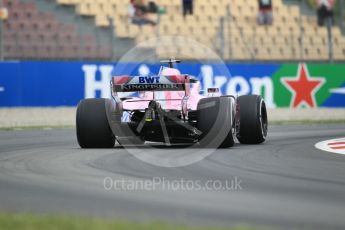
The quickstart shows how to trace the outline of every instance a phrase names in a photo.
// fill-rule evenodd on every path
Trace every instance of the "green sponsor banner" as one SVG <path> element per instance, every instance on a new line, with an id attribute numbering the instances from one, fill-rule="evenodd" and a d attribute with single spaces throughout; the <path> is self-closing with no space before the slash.
<path id="1" fill-rule="evenodd" d="M 272 75 L 272 79 L 274 87 L 274 102 L 277 107 L 306 108 L 312 108 L 324 106 L 325 107 L 345 107 L 345 65 L 339 64 L 306 64 L 303 63 L 299 64 L 287 64 L 283 65 Z"/>

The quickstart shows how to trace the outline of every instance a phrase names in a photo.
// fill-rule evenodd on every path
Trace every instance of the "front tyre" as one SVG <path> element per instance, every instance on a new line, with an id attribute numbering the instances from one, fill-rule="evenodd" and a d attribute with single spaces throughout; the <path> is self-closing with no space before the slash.
<path id="1" fill-rule="evenodd" d="M 237 132 L 237 138 L 240 143 L 247 144 L 259 144 L 265 141 L 267 135 L 268 121 L 266 107 L 265 103 L 261 96 L 257 95 L 246 95 L 238 97 L 237 102 L 239 105 L 239 116 L 240 122 L 239 129 Z"/>
<path id="2" fill-rule="evenodd" d="M 76 127 L 77 139 L 79 144 L 81 148 L 110 148 L 114 147 L 115 141 L 115 137 L 112 132 L 109 125 L 106 113 L 106 99 L 85 99 L 80 101 L 77 108 L 76 121 Z"/>

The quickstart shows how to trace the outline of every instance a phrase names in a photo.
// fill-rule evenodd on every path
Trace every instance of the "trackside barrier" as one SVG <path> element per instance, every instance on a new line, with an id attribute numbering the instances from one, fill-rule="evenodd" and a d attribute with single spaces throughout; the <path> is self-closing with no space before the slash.
<path id="1" fill-rule="evenodd" d="M 222 94 L 242 95 L 247 94 L 261 94 L 265 99 L 267 106 L 271 108 L 282 107 L 300 108 L 331 107 L 345 107 L 345 65 L 341 64 L 258 64 L 226 64 L 226 68 L 217 64 L 182 63 L 177 66 L 182 73 L 187 73 L 200 79 L 203 92 L 207 93 L 207 88 L 219 88 Z M 106 63 L 96 62 L 92 63 L 78 62 L 40 62 L 24 61 L 22 62 L 0 62 L 0 107 L 31 106 L 75 106 L 81 98 L 102 97 L 106 98 L 110 97 L 109 85 L 111 76 L 116 75 L 139 75 L 144 76 L 158 73 L 160 64 L 128 63 Z"/>

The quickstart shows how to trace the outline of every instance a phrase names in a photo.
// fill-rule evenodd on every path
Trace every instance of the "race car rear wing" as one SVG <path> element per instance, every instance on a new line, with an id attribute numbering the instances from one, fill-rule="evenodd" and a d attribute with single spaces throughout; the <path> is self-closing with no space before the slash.
<path id="1" fill-rule="evenodd" d="M 154 76 L 136 76 L 132 77 L 128 76 L 117 76 L 113 77 L 111 82 L 113 93 L 121 92 L 125 92 L 146 91 L 185 91 L 186 95 L 190 95 L 190 77 L 187 75 L 163 76 L 158 76 L 152 75 Z"/>

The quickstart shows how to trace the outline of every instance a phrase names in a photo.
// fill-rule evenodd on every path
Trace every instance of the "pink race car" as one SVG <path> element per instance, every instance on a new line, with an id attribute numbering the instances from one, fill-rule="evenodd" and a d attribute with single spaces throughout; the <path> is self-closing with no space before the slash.
<path id="1" fill-rule="evenodd" d="M 224 148 L 233 146 L 236 137 L 240 143 L 253 144 L 258 144 L 266 141 L 268 121 L 265 103 L 261 96 L 255 95 L 245 95 L 236 98 L 230 95 L 220 96 L 218 88 L 208 88 L 206 96 L 200 94 L 200 82 L 186 74 L 181 74 L 178 69 L 173 68 L 174 63 L 180 63 L 178 60 L 171 59 L 161 62 L 168 63 L 169 67 L 162 66 L 158 75 L 148 76 L 114 76 L 111 81 L 112 99 L 84 99 L 78 104 L 76 122 L 78 144 L 83 148 L 112 148 L 115 144 L 115 139 L 120 145 L 136 144 L 142 144 L 146 142 L 162 142 L 168 145 L 179 143 L 198 143 L 201 147 Z"/>

